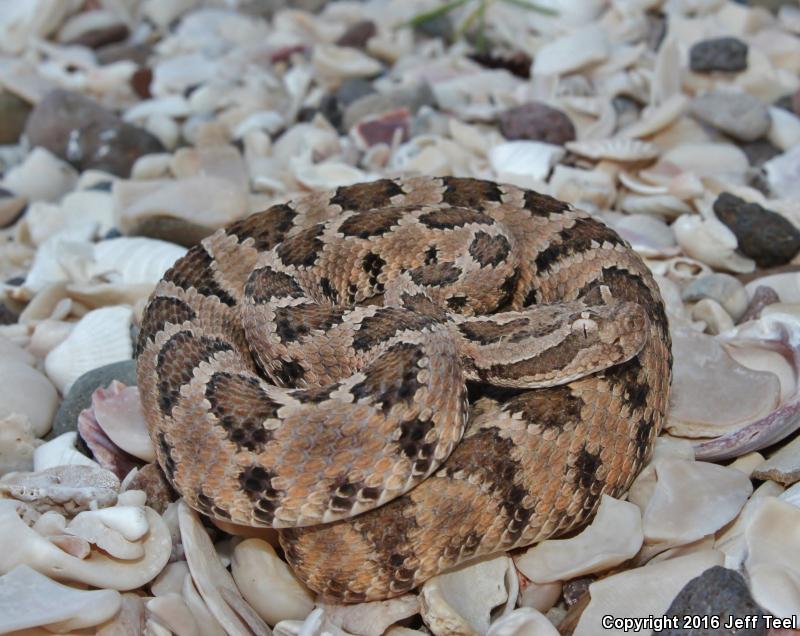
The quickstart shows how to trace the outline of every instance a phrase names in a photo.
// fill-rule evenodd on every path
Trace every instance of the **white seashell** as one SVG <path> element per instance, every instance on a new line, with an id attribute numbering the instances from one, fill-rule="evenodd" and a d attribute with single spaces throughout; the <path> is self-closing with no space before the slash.
<path id="1" fill-rule="evenodd" d="M 513 586 L 517 585 L 517 575 L 512 561 L 506 555 L 483 560 L 434 577 L 423 584 L 419 594 L 420 612 L 425 622 L 434 633 L 486 633 L 490 624 L 490 615 L 493 609 L 502 605 L 507 609 L 502 613 L 509 613 L 516 603 L 516 594 L 512 589 L 509 579 L 513 579 Z"/>
<path id="2" fill-rule="evenodd" d="M 764 164 L 768 184 L 772 193 L 778 197 L 791 198 L 800 198 L 800 144 L 784 153 L 775 157 Z"/>
<path id="3" fill-rule="evenodd" d="M 674 219 L 684 214 L 692 214 L 694 211 L 690 206 L 680 199 L 670 194 L 644 195 L 627 194 L 621 198 L 618 205 L 621 209 L 630 214 L 656 215 L 661 216 L 667 219 Z"/>
<path id="4" fill-rule="evenodd" d="M 180 594 L 172 592 L 146 601 L 146 609 L 172 634 L 198 634 L 200 629 L 190 609 Z"/>
<path id="5" fill-rule="evenodd" d="M 597 581 L 588 586 L 591 600 L 583 612 L 574 632 L 574 636 L 595 636 L 599 633 L 620 636 L 630 633 L 621 627 L 603 625 L 603 617 L 608 616 L 615 618 L 640 618 L 650 616 L 662 616 L 680 591 L 689 581 L 715 565 L 722 565 L 724 554 L 715 550 L 702 550 L 688 555 L 674 558 L 633 569 Z"/>
<path id="6" fill-rule="evenodd" d="M 184 601 L 191 610 L 193 615 L 198 622 L 200 630 L 199 632 L 200 636 L 227 636 L 225 631 L 211 613 L 207 605 L 197 590 L 192 578 L 191 574 L 187 573 L 184 578 L 182 593 Z"/>
<path id="7" fill-rule="evenodd" d="M 800 464 L 798 464 L 800 444 L 800 438 L 796 438 L 771 455 L 768 459 L 762 461 L 754 468 L 753 473 L 754 478 L 762 480 L 771 480 L 782 484 L 788 486 L 800 481 Z"/>
<path id="8" fill-rule="evenodd" d="M 273 135 L 286 126 L 285 118 L 279 113 L 275 111 L 258 111 L 250 115 L 241 121 L 233 130 L 233 139 L 242 139 L 249 133 L 253 131 L 265 131 Z"/>
<path id="9" fill-rule="evenodd" d="M 704 298 L 696 303 L 692 308 L 691 313 L 692 320 L 705 323 L 705 332 L 712 334 L 718 334 L 723 333 L 734 328 L 734 323 L 731 317 L 719 303 L 712 299 Z"/>
<path id="10" fill-rule="evenodd" d="M 722 306 L 734 320 L 738 320 L 744 313 L 748 304 L 747 292 L 741 282 L 731 275 L 719 273 L 713 273 L 694 280 L 682 290 L 682 300 L 692 302 L 707 298 L 713 299 L 722 305 Z"/>
<path id="11" fill-rule="evenodd" d="M 317 73 L 324 78 L 337 79 L 372 77 L 380 73 L 383 67 L 377 60 L 352 47 L 342 47 L 331 45 L 316 45 L 313 50 L 312 57 L 312 62 Z"/>
<path id="12" fill-rule="evenodd" d="M 17 195 L 22 196 L 31 201 L 57 201 L 65 194 L 74 188 L 77 178 L 77 173 L 70 165 L 61 160 L 44 148 L 36 146 L 26 158 L 23 163 L 9 170 L 2 181 L 2 186 Z"/>
<path id="13" fill-rule="evenodd" d="M 33 432 L 33 427 L 24 415 L 14 414 L 0 419 L 0 479 L 7 473 L 18 471 L 33 471 L 33 457 L 34 451 L 39 442 Z"/>
<path id="14" fill-rule="evenodd" d="M 270 544 L 260 539 L 247 539 L 237 545 L 234 549 L 231 561 L 233 578 L 242 595 L 264 621 L 271 625 L 283 620 L 303 620 L 314 607 L 314 596 L 296 577 L 286 563 L 279 558 Z"/>
<path id="15" fill-rule="evenodd" d="M 84 373 L 101 366 L 132 358 L 133 346 L 130 332 L 132 309 L 127 306 L 113 306 L 94 310 L 86 314 L 73 329 L 67 339 L 50 352 L 45 360 L 45 371 L 63 395 L 66 394 L 74 381 Z"/>
<path id="16" fill-rule="evenodd" d="M 338 133 L 327 124 L 302 123 L 291 127 L 275 141 L 272 154 L 275 161 L 280 165 L 286 166 L 294 159 L 301 157 L 309 158 L 313 162 L 319 162 L 341 153 L 342 148 Z"/>
<path id="17" fill-rule="evenodd" d="M 787 272 L 757 278 L 749 282 L 745 287 L 749 300 L 752 300 L 754 294 L 757 288 L 761 286 L 768 287 L 776 292 L 780 301 L 784 303 L 796 303 L 800 302 L 800 273 L 796 272 Z"/>
<path id="18" fill-rule="evenodd" d="M 624 137 L 638 138 L 650 136 L 666 128 L 678 119 L 687 110 L 689 103 L 689 98 L 682 94 L 675 94 L 656 106 L 651 106 L 642 110 L 640 121 L 623 130 L 619 134 Z"/>
<path id="19" fill-rule="evenodd" d="M 258 635 L 267 636 L 271 631 L 241 596 L 231 575 L 222 565 L 212 543 L 195 512 L 180 500 L 178 512 L 181 538 L 191 574 L 200 594 L 205 601 L 211 613 L 225 630 L 230 633 L 248 633 L 248 628 Z"/>
<path id="20" fill-rule="evenodd" d="M 316 604 L 322 608 L 330 621 L 347 632 L 364 636 L 382 636 L 392 624 L 414 616 L 419 613 L 419 602 L 416 595 L 408 594 L 403 596 L 383 601 L 379 601 L 350 605 L 330 605 L 325 602 Z"/>
<path id="21" fill-rule="evenodd" d="M 187 561 L 182 560 L 174 562 L 168 564 L 151 583 L 149 587 L 154 596 L 162 596 L 171 593 L 180 593 L 183 587 L 185 578 L 189 573 Z"/>
<path id="22" fill-rule="evenodd" d="M 539 181 L 545 180 L 553 167 L 563 158 L 565 152 L 562 147 L 546 143 L 531 141 L 512 141 L 493 146 L 489 152 L 489 161 L 491 166 L 496 173 L 500 181 L 515 183 L 514 179 L 527 177 Z"/>
<path id="23" fill-rule="evenodd" d="M 687 143 L 675 147 L 669 150 L 661 156 L 659 163 L 667 163 L 678 167 L 685 172 L 689 172 L 701 177 L 708 176 L 722 176 L 740 182 L 749 169 L 749 163 L 746 156 L 742 150 L 732 144 L 718 143 Z"/>
<path id="24" fill-rule="evenodd" d="M 93 261 L 87 272 L 92 279 L 119 285 L 145 284 L 154 286 L 168 269 L 180 258 L 186 254 L 187 249 L 165 241 L 140 237 L 120 237 L 99 242 L 94 246 Z"/>
<path id="25" fill-rule="evenodd" d="M 169 176 L 170 165 L 172 157 L 171 153 L 156 153 L 140 156 L 134 163 L 131 170 L 131 179 L 139 180 L 163 178 Z"/>
<path id="26" fill-rule="evenodd" d="M 588 208 L 592 210 L 605 209 L 609 208 L 616 196 L 616 191 L 612 177 L 606 172 L 599 170 L 588 171 L 557 164 L 549 182 L 550 193 L 557 198 L 568 202 L 580 207 Z"/>
<path id="27" fill-rule="evenodd" d="M 327 616 L 322 608 L 316 608 L 306 617 L 304 621 L 296 620 L 290 620 L 282 621 L 276 625 L 273 631 L 274 636 L 351 636 L 334 624 Z"/>
<path id="28" fill-rule="evenodd" d="M 780 617 L 796 616 L 800 604 L 800 539 L 800 509 L 774 497 L 766 497 L 753 513 L 745 530 L 745 537 L 748 553 L 745 563 L 745 568 L 749 575 L 752 595 L 755 601 L 773 615 Z"/>
<path id="29" fill-rule="evenodd" d="M 179 118 L 186 117 L 192 113 L 188 101 L 184 97 L 177 95 L 170 96 L 161 98 L 144 100 L 139 102 L 124 112 L 123 117 L 125 121 L 134 123 L 146 121 L 151 115 L 157 114 L 175 118 Z"/>
<path id="30" fill-rule="evenodd" d="M 800 118 L 784 109 L 770 106 L 769 110 L 771 121 L 771 125 L 766 138 L 774 145 L 784 151 L 788 151 L 800 144 Z"/>
<path id="31" fill-rule="evenodd" d="M 76 449 L 77 433 L 73 431 L 61 435 L 37 447 L 34 451 L 34 471 L 41 471 L 64 465 L 84 465 L 99 468 L 98 464 Z"/>
<path id="32" fill-rule="evenodd" d="M 101 387 L 96 390 L 92 396 L 92 408 L 95 419 L 105 433 L 114 444 L 124 451 L 146 462 L 155 462 L 155 453 L 142 412 L 137 386 L 126 387 L 115 379 L 107 390 Z"/>
<path id="33" fill-rule="evenodd" d="M 559 632 L 551 622 L 539 611 L 529 608 L 520 608 L 492 623 L 486 636 L 558 636 Z"/>
<path id="34" fill-rule="evenodd" d="M 49 431 L 58 405 L 58 396 L 54 386 L 40 371 L 22 361 L 4 357 L 0 362 L 0 420 L 15 414 L 24 415 L 30 422 L 35 437 L 42 437 Z"/>
<path id="35" fill-rule="evenodd" d="M 663 185 L 654 185 L 641 180 L 630 173 L 623 171 L 618 174 L 618 177 L 623 186 L 635 194 L 646 195 L 659 195 L 668 193 L 667 187 Z"/>
<path id="36" fill-rule="evenodd" d="M 66 194 L 63 198 L 60 207 L 63 214 L 67 221 L 67 226 L 94 222 L 96 226 L 95 232 L 97 236 L 102 236 L 109 232 L 114 226 L 113 200 L 108 192 L 92 190 L 80 190 Z M 79 223 L 70 223 L 70 219 L 76 219 Z"/>
<path id="37" fill-rule="evenodd" d="M 0 555 L 0 572 L 7 572 L 21 564 L 28 565 L 42 573 L 99 587 L 120 590 L 128 590 L 137 588 L 154 578 L 167 563 L 171 550 L 171 541 L 167 527 L 159 515 L 149 508 L 144 508 L 149 530 L 141 544 L 144 551 L 144 557 L 131 561 L 121 561 L 108 557 L 104 553 L 95 551 L 86 559 L 79 559 L 63 552 L 28 526 L 19 516 L 16 509 L 17 502 L 0 499 L 0 537 L 6 542 L 13 540 L 18 549 Z"/>
<path id="38" fill-rule="evenodd" d="M 610 220 L 609 224 L 626 240 L 631 244 L 634 250 L 647 257 L 660 257 L 676 255 L 679 251 L 675 239 L 674 234 L 668 225 L 656 217 L 638 214 L 622 216 L 614 220 Z"/>
<path id="39" fill-rule="evenodd" d="M 147 117 L 144 123 L 143 128 L 157 138 L 166 149 L 171 150 L 175 149 L 180 139 L 181 130 L 176 120 L 162 113 L 153 113 Z"/>
<path id="40" fill-rule="evenodd" d="M 113 557 L 123 560 L 141 559 L 144 555 L 144 550 L 142 544 L 136 542 L 148 529 L 143 508 L 122 507 L 109 508 L 116 513 L 124 511 L 130 516 L 138 512 L 141 518 L 133 521 L 135 523 L 143 524 L 144 529 L 142 533 L 134 532 L 132 527 L 128 526 L 129 534 L 138 535 L 131 539 L 127 537 L 117 528 L 108 523 L 109 518 L 119 526 L 120 519 L 114 519 L 120 515 L 101 515 L 105 510 L 80 512 L 67 526 L 65 532 L 74 536 L 79 537 L 96 546 Z M 125 511 L 126 508 L 131 512 Z"/>
<path id="41" fill-rule="evenodd" d="M 680 217 L 671 225 L 678 243 L 687 255 L 715 268 L 740 273 L 753 272 L 756 264 L 750 259 L 735 253 L 738 244 L 735 234 L 726 226 L 715 218 L 709 218 L 705 219 L 699 216 L 686 214 Z"/>
<path id="42" fill-rule="evenodd" d="M 62 282 L 70 280 L 70 270 L 79 269 L 92 258 L 92 245 L 86 241 L 88 237 L 84 234 L 79 240 L 73 240 L 60 234 L 50 238 L 40 245 L 25 279 L 24 288 L 32 292 L 37 292 L 42 290 L 50 284 Z"/>
<path id="43" fill-rule="evenodd" d="M 649 543 L 666 543 L 670 545 L 684 545 L 713 533 L 736 517 L 752 491 L 752 485 L 748 477 L 739 471 L 709 463 L 677 459 L 660 459 L 653 464 L 658 478 L 654 492 L 643 512 L 643 528 L 645 541 Z"/>
<path id="44" fill-rule="evenodd" d="M 609 43 L 605 32 L 598 27 L 592 25 L 577 30 L 569 34 L 552 40 L 539 49 L 535 58 L 532 68 L 532 75 L 561 75 L 580 70 L 604 60 L 609 56 Z"/>
<path id="45" fill-rule="evenodd" d="M 544 583 L 566 580 L 609 569 L 635 556 L 641 547 L 643 540 L 641 515 L 638 507 L 633 504 L 603 495 L 595 517 L 591 524 L 579 534 L 569 539 L 543 541 L 514 558 L 516 568 L 529 579 L 537 583 Z"/>
<path id="46" fill-rule="evenodd" d="M 644 161 L 656 158 L 659 154 L 659 148 L 651 143 L 629 138 L 618 137 L 607 139 L 596 139 L 566 142 L 565 147 L 570 151 L 581 156 L 596 160 L 607 159 L 614 161 L 627 162 Z"/>
<path id="47" fill-rule="evenodd" d="M 714 437 L 737 430 L 768 415 L 779 405 L 781 390 L 779 378 L 772 373 L 747 368 L 736 362 L 722 346 L 722 340 L 680 328 L 673 333 L 674 370 L 671 406 L 666 427 L 671 434 L 689 438 Z M 724 396 L 737 395 L 735 403 Z"/>
<path id="48" fill-rule="evenodd" d="M 301 161 L 292 163 L 292 171 L 295 178 L 299 183 L 309 189 L 324 190 L 357 183 L 373 180 L 377 177 L 344 163 L 338 162 L 328 162 L 317 164 L 310 164 Z"/>
<path id="49" fill-rule="evenodd" d="M 62 633 L 95 626 L 105 622 L 116 614 L 120 607 L 120 594 L 113 590 L 81 590 L 58 583 L 23 564 L 0 576 L 0 632 L 4 633 L 35 627 L 44 626 L 53 631 Z"/>

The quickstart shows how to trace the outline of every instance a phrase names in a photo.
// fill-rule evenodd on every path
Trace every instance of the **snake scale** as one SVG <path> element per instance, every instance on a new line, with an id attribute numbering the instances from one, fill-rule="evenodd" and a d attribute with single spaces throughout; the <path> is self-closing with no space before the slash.
<path id="1" fill-rule="evenodd" d="M 615 232 L 586 213 L 546 195 L 488 181 L 448 177 L 379 180 L 306 196 L 247 217 L 204 239 L 164 274 L 144 310 L 137 352 L 140 396 L 161 469 L 188 504 L 208 516 L 240 524 L 278 528 L 285 556 L 297 575 L 323 598 L 344 603 L 384 599 L 407 592 L 438 573 L 479 556 L 523 546 L 574 530 L 589 519 L 603 493 L 620 497 L 648 459 L 667 407 L 672 358 L 667 321 L 658 289 L 645 264 Z"/>

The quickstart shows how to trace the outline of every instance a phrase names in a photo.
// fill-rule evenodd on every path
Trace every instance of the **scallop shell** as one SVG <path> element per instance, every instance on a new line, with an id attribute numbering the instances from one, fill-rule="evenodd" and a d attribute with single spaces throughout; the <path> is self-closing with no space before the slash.
<path id="1" fill-rule="evenodd" d="M 46 373 L 61 392 L 66 394 L 74 381 L 86 372 L 98 367 L 132 358 L 133 346 L 130 330 L 132 313 L 131 307 L 119 305 L 97 309 L 86 314 L 77 324 L 68 337 L 48 354 L 45 360 Z"/>
<path id="2" fill-rule="evenodd" d="M 622 197 L 618 204 L 619 208 L 630 214 L 634 214 L 655 215 L 664 217 L 667 219 L 675 219 L 684 214 L 690 214 L 694 211 L 688 204 L 674 196 L 669 194 L 647 195 L 636 195 L 630 194 Z"/>
<path id="3" fill-rule="evenodd" d="M 629 138 L 611 138 L 566 142 L 566 148 L 573 153 L 595 160 L 606 159 L 623 162 L 645 161 L 655 159 L 659 154 L 659 148 L 651 143 Z"/>
<path id="4" fill-rule="evenodd" d="M 165 241 L 140 237 L 121 237 L 99 242 L 94 247 L 94 262 L 89 268 L 89 273 L 92 278 L 99 279 L 104 282 L 122 285 L 145 284 L 155 285 L 169 268 L 180 258 L 186 254 L 187 249 Z"/>
<path id="5" fill-rule="evenodd" d="M 650 136 L 664 129 L 673 123 L 683 114 L 689 103 L 689 98 L 682 94 L 677 94 L 670 97 L 657 106 L 644 109 L 641 119 L 636 123 L 622 131 L 620 136 L 637 138 Z"/>

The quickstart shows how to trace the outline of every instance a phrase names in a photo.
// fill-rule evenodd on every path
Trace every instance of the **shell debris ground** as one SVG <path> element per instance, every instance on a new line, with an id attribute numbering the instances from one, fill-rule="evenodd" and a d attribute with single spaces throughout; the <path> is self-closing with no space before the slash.
<path id="1" fill-rule="evenodd" d="M 510 2 L 492 2 L 480 20 L 490 49 L 479 52 L 475 33 L 452 37 L 474 3 L 412 29 L 408 20 L 437 5 L 431 0 L 370 0 L 366 2 L 207 0 L 0 1 L 0 544 L 17 546 L 0 554 L 0 633 L 164 634 L 443 635 L 597 634 L 603 617 L 689 616 L 701 607 L 738 616 L 764 613 L 800 621 L 798 426 L 800 413 L 800 12 L 793 2 L 540 0 L 553 14 L 530 11 Z M 393 600 L 341 605 L 318 598 L 290 570 L 273 529 L 202 523 L 149 460 L 160 451 L 145 434 L 133 359 L 146 301 L 168 267 L 203 237 L 241 217 L 310 192 L 384 178 L 421 176 L 475 177 L 534 189 L 581 207 L 616 230 L 644 258 L 664 299 L 673 344 L 674 376 L 669 413 L 650 460 L 626 493 L 604 498 L 595 517 L 569 535 L 458 567 Z"/>

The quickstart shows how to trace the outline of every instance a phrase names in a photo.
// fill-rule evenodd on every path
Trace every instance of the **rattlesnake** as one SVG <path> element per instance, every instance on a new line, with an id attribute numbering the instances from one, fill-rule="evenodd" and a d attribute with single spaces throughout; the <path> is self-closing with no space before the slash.
<path id="1" fill-rule="evenodd" d="M 286 558 L 302 581 L 325 598 L 345 603 L 381 599 L 405 593 L 441 571 L 478 556 L 526 545 L 578 528 L 594 511 L 602 494 L 622 495 L 647 459 L 665 414 L 671 373 L 670 337 L 660 294 L 645 264 L 615 232 L 585 213 L 546 195 L 472 178 L 382 179 L 307 196 L 240 220 L 197 244 L 162 277 L 145 309 L 137 348 L 139 392 L 159 463 L 170 482 L 192 507 L 212 517 L 246 525 L 277 527 Z"/>

